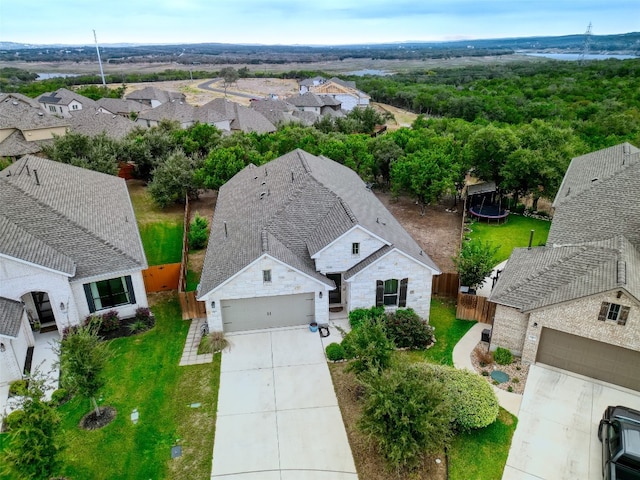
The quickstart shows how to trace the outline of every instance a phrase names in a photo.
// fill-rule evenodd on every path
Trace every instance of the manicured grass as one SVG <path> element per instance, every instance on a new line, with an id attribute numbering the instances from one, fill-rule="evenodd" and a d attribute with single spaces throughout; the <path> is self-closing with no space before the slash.
<path id="1" fill-rule="evenodd" d="M 517 418 L 501 408 L 498 419 L 491 425 L 483 429 L 457 435 L 448 450 L 449 458 L 449 479 L 454 480 L 480 479 L 485 480 L 500 480 L 507 460 L 512 438 L 517 425 Z"/>
<path id="2" fill-rule="evenodd" d="M 530 234 L 531 229 L 535 231 L 532 246 L 538 246 L 546 243 L 550 227 L 552 222 L 512 214 L 508 218 L 508 222 L 498 225 L 475 221 L 471 226 L 472 231 L 469 235 L 473 240 L 487 241 L 494 245 L 501 245 L 496 255 L 496 264 L 508 259 L 513 249 L 519 247 L 527 247 L 529 242 Z"/>
<path id="3" fill-rule="evenodd" d="M 195 479 L 208 478 L 210 474 L 219 381 L 220 355 L 215 355 L 213 364 L 183 367 L 178 365 L 190 323 L 181 320 L 180 306 L 174 296 L 151 308 L 156 317 L 156 327 L 141 335 L 113 340 L 109 346 L 114 355 L 108 365 L 106 375 L 108 381 L 99 404 L 116 407 L 118 416 L 111 424 L 97 431 L 85 431 L 78 428 L 78 421 L 91 409 L 88 400 L 77 397 L 60 408 L 64 437 L 67 447 L 63 456 L 64 474 L 70 478 L 110 479 L 115 478 L 160 478 Z M 180 444 L 183 448 L 183 456 L 177 459 L 170 459 L 171 446 Z M 134 425 L 129 417 L 135 408 L 139 413 L 139 422 Z M 201 403 L 200 408 L 190 408 L 192 403 Z"/>
<path id="4" fill-rule="evenodd" d="M 156 223 L 143 224 L 139 225 L 143 245 L 149 266 L 160 265 L 171 263 L 181 263 L 183 232 L 183 224 L 180 222 L 154 222 Z"/>
<path id="5" fill-rule="evenodd" d="M 200 273 L 196 272 L 192 270 L 187 270 L 187 280 L 186 291 L 195 291 L 200 280 Z"/>
<path id="6" fill-rule="evenodd" d="M 460 320 L 455 318 L 456 309 L 453 300 L 433 298 L 431 302 L 431 308 L 429 320 L 429 324 L 435 328 L 435 334 L 436 342 L 432 347 L 427 350 L 420 350 L 401 352 L 400 353 L 407 356 L 413 361 L 427 361 L 433 363 L 453 366 L 452 352 L 457 343 L 476 322 L 474 321 Z"/>

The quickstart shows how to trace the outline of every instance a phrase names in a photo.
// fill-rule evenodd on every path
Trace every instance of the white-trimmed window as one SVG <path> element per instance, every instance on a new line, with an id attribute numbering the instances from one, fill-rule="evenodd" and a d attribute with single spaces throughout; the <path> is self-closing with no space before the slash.
<path id="1" fill-rule="evenodd" d="M 354 242 L 353 244 L 352 242 L 352 255 L 357 256 L 360 254 L 360 245 L 358 242 Z"/>
<path id="2" fill-rule="evenodd" d="M 608 321 L 615 322 L 619 325 L 625 325 L 629 315 L 630 307 L 608 302 L 602 302 L 600 312 L 597 320 L 604 321 Z"/>
<path id="3" fill-rule="evenodd" d="M 271 271 L 270 269 L 266 270 L 263 270 L 263 282 L 266 283 L 271 283 L 272 280 Z"/>
<path id="4" fill-rule="evenodd" d="M 126 276 L 84 284 L 85 293 L 90 312 L 107 309 L 128 304 L 135 304 L 135 297 L 130 276 Z"/>
<path id="5" fill-rule="evenodd" d="M 399 281 L 396 279 L 389 279 L 384 281 L 383 301 L 384 306 L 393 306 L 398 305 Z"/>

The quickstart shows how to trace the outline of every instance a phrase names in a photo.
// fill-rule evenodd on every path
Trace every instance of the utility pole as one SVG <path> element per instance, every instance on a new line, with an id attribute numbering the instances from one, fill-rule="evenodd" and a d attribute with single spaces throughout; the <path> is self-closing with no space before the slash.
<path id="1" fill-rule="evenodd" d="M 101 77 L 103 86 L 106 87 L 106 83 L 102 65 L 97 38 L 95 30 L 93 30 L 94 37 L 99 64 Z"/>

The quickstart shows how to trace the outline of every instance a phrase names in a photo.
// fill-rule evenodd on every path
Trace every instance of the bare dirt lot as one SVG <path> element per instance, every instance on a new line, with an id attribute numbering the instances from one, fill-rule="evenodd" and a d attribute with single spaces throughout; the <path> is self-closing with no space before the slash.
<path id="1" fill-rule="evenodd" d="M 387 192 L 375 192 L 378 198 L 417 242 L 443 272 L 455 272 L 452 257 L 456 255 L 460 244 L 462 223 L 462 205 L 459 201 L 457 208 L 453 206 L 453 200 L 445 200 L 438 205 L 427 206 L 425 215 L 421 217 L 421 208 L 416 202 L 407 197 L 392 198 L 391 194 Z"/>

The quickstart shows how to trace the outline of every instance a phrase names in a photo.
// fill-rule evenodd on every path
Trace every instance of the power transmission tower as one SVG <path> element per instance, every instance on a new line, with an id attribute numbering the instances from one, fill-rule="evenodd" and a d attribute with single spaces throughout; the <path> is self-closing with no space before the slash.
<path id="1" fill-rule="evenodd" d="M 102 82 L 104 87 L 106 87 L 106 83 L 102 65 L 99 48 L 97 40 L 97 38 L 95 30 L 93 30 L 95 43 L 96 47 L 97 55 L 99 63 L 100 71 Z"/>
<path id="2" fill-rule="evenodd" d="M 584 35 L 583 47 L 579 59 L 580 63 L 585 63 L 588 59 L 590 51 L 591 42 L 592 28 L 592 23 L 590 22 Z"/>

